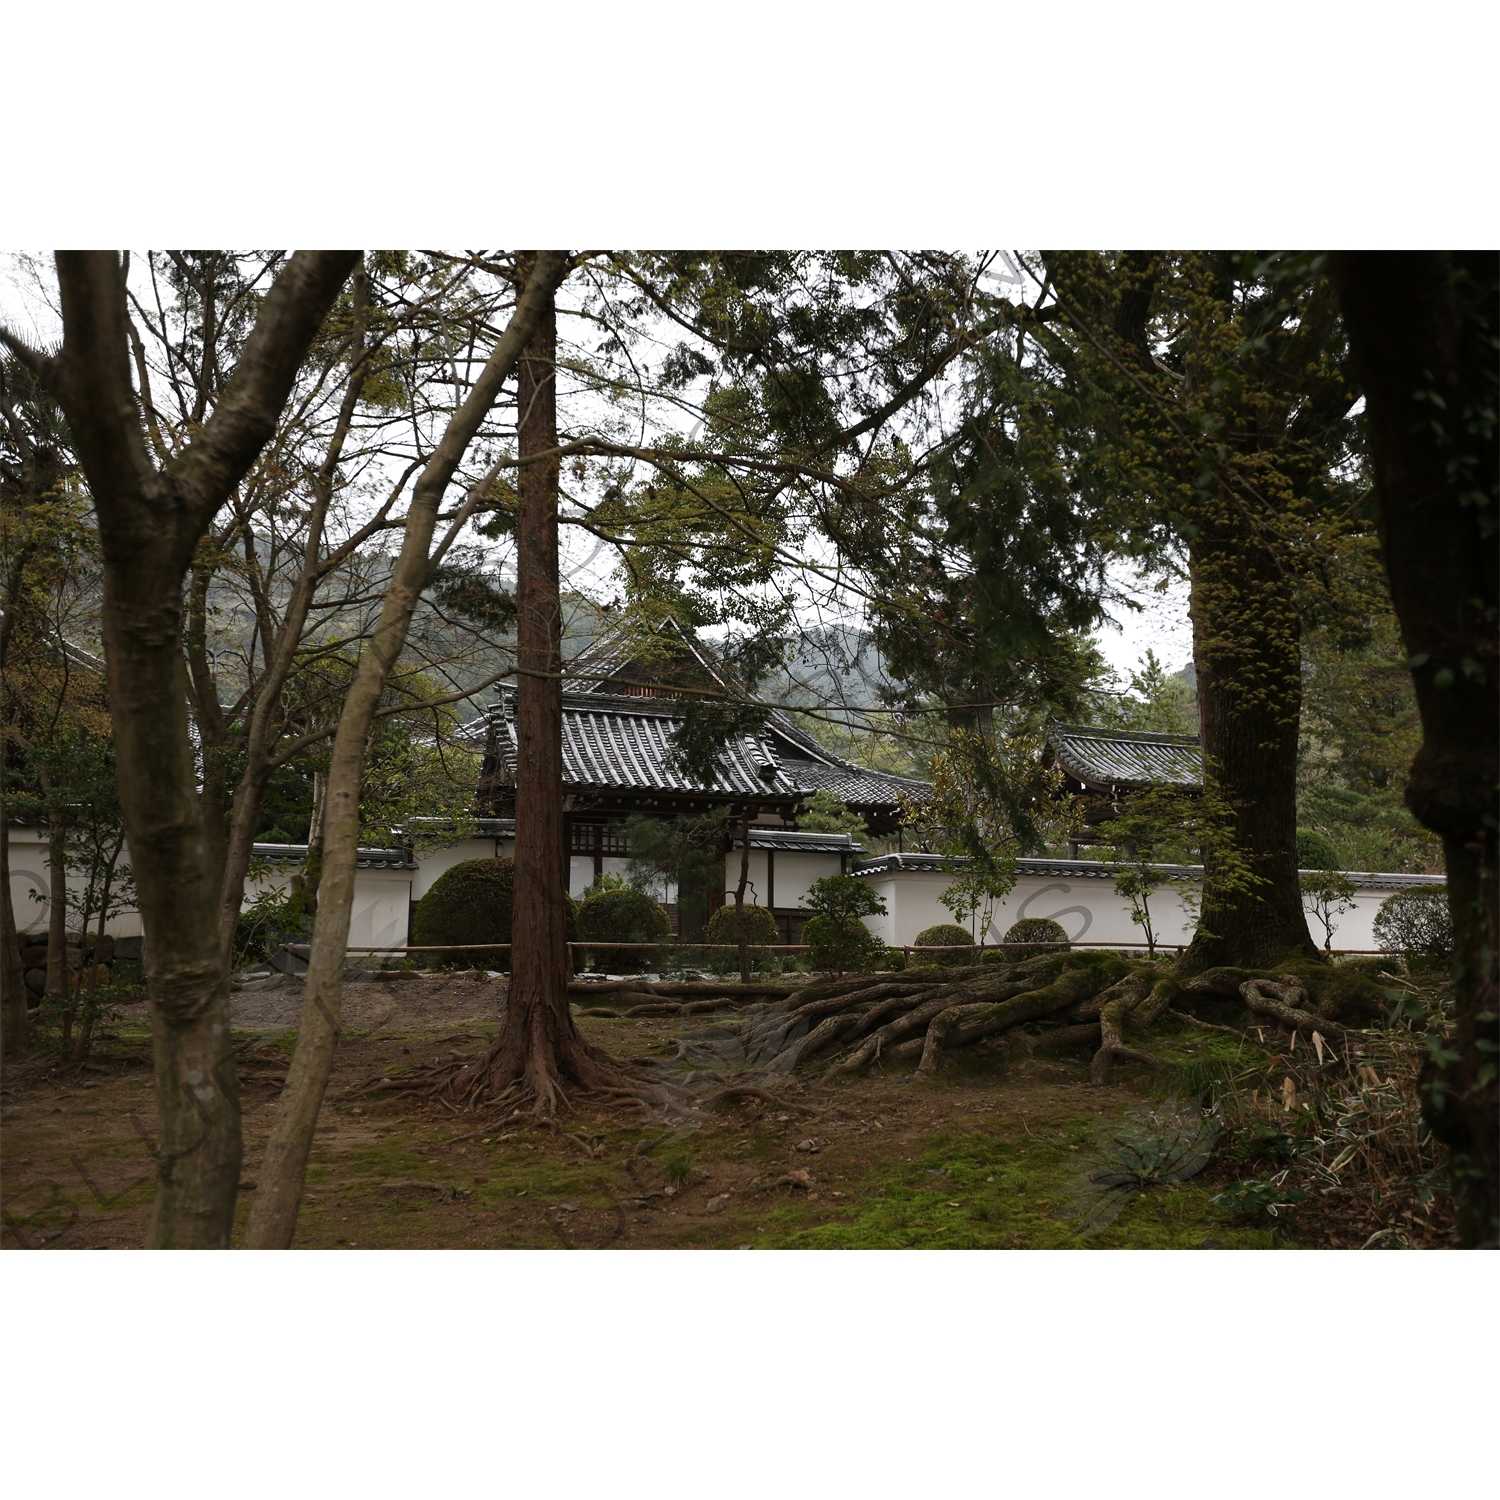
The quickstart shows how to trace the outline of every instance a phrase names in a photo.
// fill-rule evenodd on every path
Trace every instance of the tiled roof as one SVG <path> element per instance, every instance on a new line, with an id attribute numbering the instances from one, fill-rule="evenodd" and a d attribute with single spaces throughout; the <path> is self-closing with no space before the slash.
<path id="1" fill-rule="evenodd" d="M 1126 867 L 1111 862 L 1036 858 L 1023 858 L 1017 862 L 1017 873 L 1022 876 L 1076 879 L 1112 879 Z M 851 874 L 866 876 L 906 872 L 921 873 L 944 873 L 943 856 L 929 853 L 895 853 L 859 861 L 851 867 Z M 1404 873 L 1356 871 L 1343 872 L 1358 890 L 1391 891 L 1419 887 L 1442 887 L 1447 877 Z M 1203 867 L 1198 865 L 1154 864 L 1150 867 L 1162 873 L 1166 879 L 1196 882 L 1202 879 Z"/>
<path id="2" fill-rule="evenodd" d="M 1202 784 L 1201 744 L 1196 736 L 1127 732 L 1053 723 L 1048 729 L 1047 750 L 1050 761 L 1093 789 L 1164 784 L 1197 790 Z"/>
<path id="3" fill-rule="evenodd" d="M 769 849 L 794 852 L 834 853 L 858 855 L 863 853 L 863 846 L 855 842 L 852 834 L 805 831 L 759 826 L 752 823 L 750 833 L 751 849 Z M 731 832 L 730 844 L 732 848 L 740 847 L 737 835 Z"/>
<path id="4" fill-rule="evenodd" d="M 419 865 L 409 858 L 408 851 L 401 848 L 359 848 L 356 852 L 357 867 L 361 869 L 416 869 Z M 301 863 L 307 855 L 308 845 L 257 843 L 253 845 L 253 856 L 277 863 Z"/>
<path id="5" fill-rule="evenodd" d="M 592 693 L 563 694 L 563 780 L 568 790 L 666 792 L 791 802 L 797 799 L 800 790 L 763 736 L 747 736 L 731 743 L 722 754 L 714 781 L 705 785 L 686 777 L 673 767 L 672 734 L 683 719 L 682 705 L 670 699 L 623 697 Z M 500 700 L 487 714 L 486 754 L 495 758 L 491 775 L 498 784 L 514 784 L 517 747 L 514 693 L 503 689 Z"/>
<path id="6" fill-rule="evenodd" d="M 799 785 L 811 791 L 825 789 L 852 809 L 894 806 L 898 793 L 904 791 L 913 796 L 919 796 L 929 790 L 927 783 L 872 771 L 847 763 L 831 766 L 799 761 L 783 761 L 788 773 Z"/>

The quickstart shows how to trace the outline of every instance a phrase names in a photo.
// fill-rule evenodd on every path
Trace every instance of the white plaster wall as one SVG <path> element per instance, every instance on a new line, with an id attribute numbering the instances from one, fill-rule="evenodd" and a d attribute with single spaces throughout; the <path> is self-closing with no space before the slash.
<path id="1" fill-rule="evenodd" d="M 773 851 L 751 847 L 747 898 L 757 904 L 766 905 L 770 886 L 767 855 L 774 852 L 774 907 L 781 910 L 804 908 L 808 890 L 817 879 L 840 873 L 841 859 L 839 853 L 780 849 Z M 740 850 L 733 850 L 725 859 L 726 900 L 731 901 L 738 882 Z"/>
<path id="2" fill-rule="evenodd" d="M 746 893 L 747 904 L 767 905 L 767 851 L 751 847 Z M 732 904 L 738 884 L 741 852 L 738 848 L 727 854 L 725 862 L 725 901 Z M 780 859 L 778 855 L 777 868 L 777 905 L 786 905 L 780 894 Z"/>
<path id="3" fill-rule="evenodd" d="M 404 870 L 373 870 L 357 869 L 348 940 L 350 947 L 405 946 L 409 940 L 409 920 L 415 872 Z M 290 864 L 248 883 L 244 903 L 247 907 L 262 892 L 286 889 L 297 867 Z"/>
<path id="4" fill-rule="evenodd" d="M 419 867 L 412 875 L 412 900 L 420 900 L 435 881 L 448 870 L 465 860 L 504 857 L 511 857 L 511 840 L 502 841 L 491 837 L 461 839 L 453 843 L 420 851 L 414 857 Z"/>
<path id="5" fill-rule="evenodd" d="M 998 944 L 1007 928 L 1022 917 L 1048 917 L 1060 922 L 1073 941 L 1128 946 L 1144 944 L 1144 930 L 1132 921 L 1129 903 L 1115 893 L 1112 879 L 1043 876 L 1022 876 L 1004 901 L 998 906 L 983 940 Z M 865 924 L 889 946 L 911 945 L 925 927 L 954 920 L 939 898 L 951 882 L 943 872 L 909 871 L 879 872 L 865 877 L 887 906 L 887 915 L 867 918 Z M 1163 886 L 1150 898 L 1153 924 L 1158 941 L 1170 946 L 1191 942 L 1195 918 L 1182 899 L 1183 894 L 1197 897 L 1197 884 Z M 1335 918 L 1332 946 L 1336 949 L 1375 950 L 1373 921 L 1381 905 L 1393 892 L 1381 889 L 1358 889 L 1353 909 Z M 1324 941 L 1324 930 L 1309 911 L 1309 931 L 1320 947 Z M 781 869 L 778 861 L 778 900 Z"/>
<path id="6" fill-rule="evenodd" d="M 9 832 L 10 888 L 17 929 L 23 935 L 45 938 L 49 923 L 51 883 L 47 862 L 46 829 L 12 826 Z M 116 908 L 106 924 L 106 931 L 117 936 L 135 936 L 143 932 L 139 914 L 133 907 Z M 86 883 L 81 875 L 69 874 L 68 885 L 70 890 L 81 893 Z M 46 899 L 34 901 L 30 893 L 34 888 Z M 69 925 L 74 926 L 78 919 L 70 912 Z M 128 849 L 122 857 L 122 863 L 129 863 Z M 98 922 L 90 920 L 90 930 L 96 930 Z"/>

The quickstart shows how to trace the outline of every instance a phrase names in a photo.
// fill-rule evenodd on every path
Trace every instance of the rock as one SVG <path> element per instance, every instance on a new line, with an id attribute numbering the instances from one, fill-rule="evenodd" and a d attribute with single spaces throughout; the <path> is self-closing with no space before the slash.
<path id="1" fill-rule="evenodd" d="M 46 983 L 46 973 L 44 969 L 34 968 L 26 971 L 24 975 L 24 984 L 28 991 L 39 997 L 44 994 Z"/>
<path id="2" fill-rule="evenodd" d="M 1208 1237 L 1201 1241 L 1199 1248 L 1211 1250 L 1217 1250 L 1223 1248 L 1221 1241 L 1214 1237 Z"/>
<path id="3" fill-rule="evenodd" d="M 815 1154 L 821 1150 L 821 1143 L 815 1138 L 807 1138 L 797 1144 L 794 1148 L 797 1152 Z"/>
<path id="4" fill-rule="evenodd" d="M 23 965 L 28 968 L 45 969 L 48 956 L 48 950 L 45 944 L 40 945 L 33 945 L 23 948 L 21 956 Z"/>
<path id="5" fill-rule="evenodd" d="M 114 947 L 114 954 L 117 959 L 135 962 L 142 962 L 144 957 L 143 946 L 144 940 L 141 935 L 116 937 Z"/>

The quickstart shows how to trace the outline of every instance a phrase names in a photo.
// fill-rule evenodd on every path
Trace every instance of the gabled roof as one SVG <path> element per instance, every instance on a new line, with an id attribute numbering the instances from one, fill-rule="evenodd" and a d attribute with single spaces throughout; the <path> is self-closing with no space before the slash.
<path id="1" fill-rule="evenodd" d="M 898 794 L 919 795 L 928 789 L 925 782 L 874 771 L 834 754 L 797 726 L 786 711 L 767 705 L 766 731 L 730 746 L 715 786 L 694 786 L 670 770 L 670 734 L 684 718 L 679 696 L 651 696 L 659 685 L 662 666 L 670 673 L 674 659 L 683 666 L 678 678 L 692 678 L 733 698 L 739 690 L 696 637 L 669 618 L 646 633 L 656 639 L 641 649 L 642 631 L 624 629 L 602 640 L 576 661 L 564 682 L 564 780 L 568 789 L 654 791 L 799 800 L 823 788 L 854 810 L 894 825 Z M 471 742 L 489 748 L 488 728 L 508 714 L 506 732 L 495 739 L 496 763 L 487 763 L 485 774 L 490 783 L 514 781 L 513 689 L 501 689 L 501 703 L 463 732 Z M 611 690 L 623 685 L 630 689 L 628 696 Z M 660 661 L 651 648 L 660 642 Z"/>
<path id="2" fill-rule="evenodd" d="M 706 785 L 685 777 L 673 766 L 672 735 L 685 716 L 681 705 L 670 699 L 564 692 L 562 713 L 563 783 L 569 792 L 605 792 L 671 793 L 787 803 L 797 800 L 801 792 L 764 736 L 748 736 L 730 743 L 721 757 L 714 780 Z M 482 721 L 485 728 L 486 777 L 492 786 L 514 785 L 517 749 L 514 689 L 503 688 L 498 701 Z M 481 720 L 468 728 L 470 738 Z"/>
<path id="3" fill-rule="evenodd" d="M 1086 789 L 1101 792 L 1166 784 L 1193 791 L 1202 789 L 1202 765 L 1200 740 L 1194 736 L 1111 730 L 1055 723 L 1049 724 L 1044 763 L 1056 766 Z"/>

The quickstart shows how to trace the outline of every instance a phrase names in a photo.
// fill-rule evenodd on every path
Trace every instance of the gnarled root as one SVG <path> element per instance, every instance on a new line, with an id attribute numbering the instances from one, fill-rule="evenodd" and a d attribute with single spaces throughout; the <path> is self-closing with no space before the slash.
<path id="1" fill-rule="evenodd" d="M 1280 982 L 1266 978 L 1247 979 L 1240 985 L 1240 994 L 1252 1011 L 1272 1018 L 1292 1031 L 1315 1031 L 1343 1040 L 1346 1028 L 1330 1017 L 1305 1009 L 1309 997 L 1295 975 L 1282 975 Z"/>
<path id="2" fill-rule="evenodd" d="M 917 1071 L 919 1077 L 931 1077 L 936 1073 L 939 1054 L 945 1045 L 964 1045 L 1016 1025 L 1066 1009 L 1092 996 L 1101 982 L 1101 975 L 1093 969 L 1081 968 L 1065 973 L 1048 986 L 1031 990 L 995 1003 L 950 1006 L 936 1015 L 929 1025 Z"/>
<path id="3" fill-rule="evenodd" d="M 1129 1060 L 1158 1070 L 1162 1065 L 1153 1055 L 1127 1045 L 1124 1039 L 1128 1016 L 1141 1030 L 1153 1023 L 1169 1005 L 1173 990 L 1171 982 L 1146 972 L 1134 974 L 1120 981 L 1099 997 L 1100 1045 L 1091 1061 L 1090 1071 L 1091 1081 L 1096 1086 L 1107 1085 L 1115 1062 Z"/>

